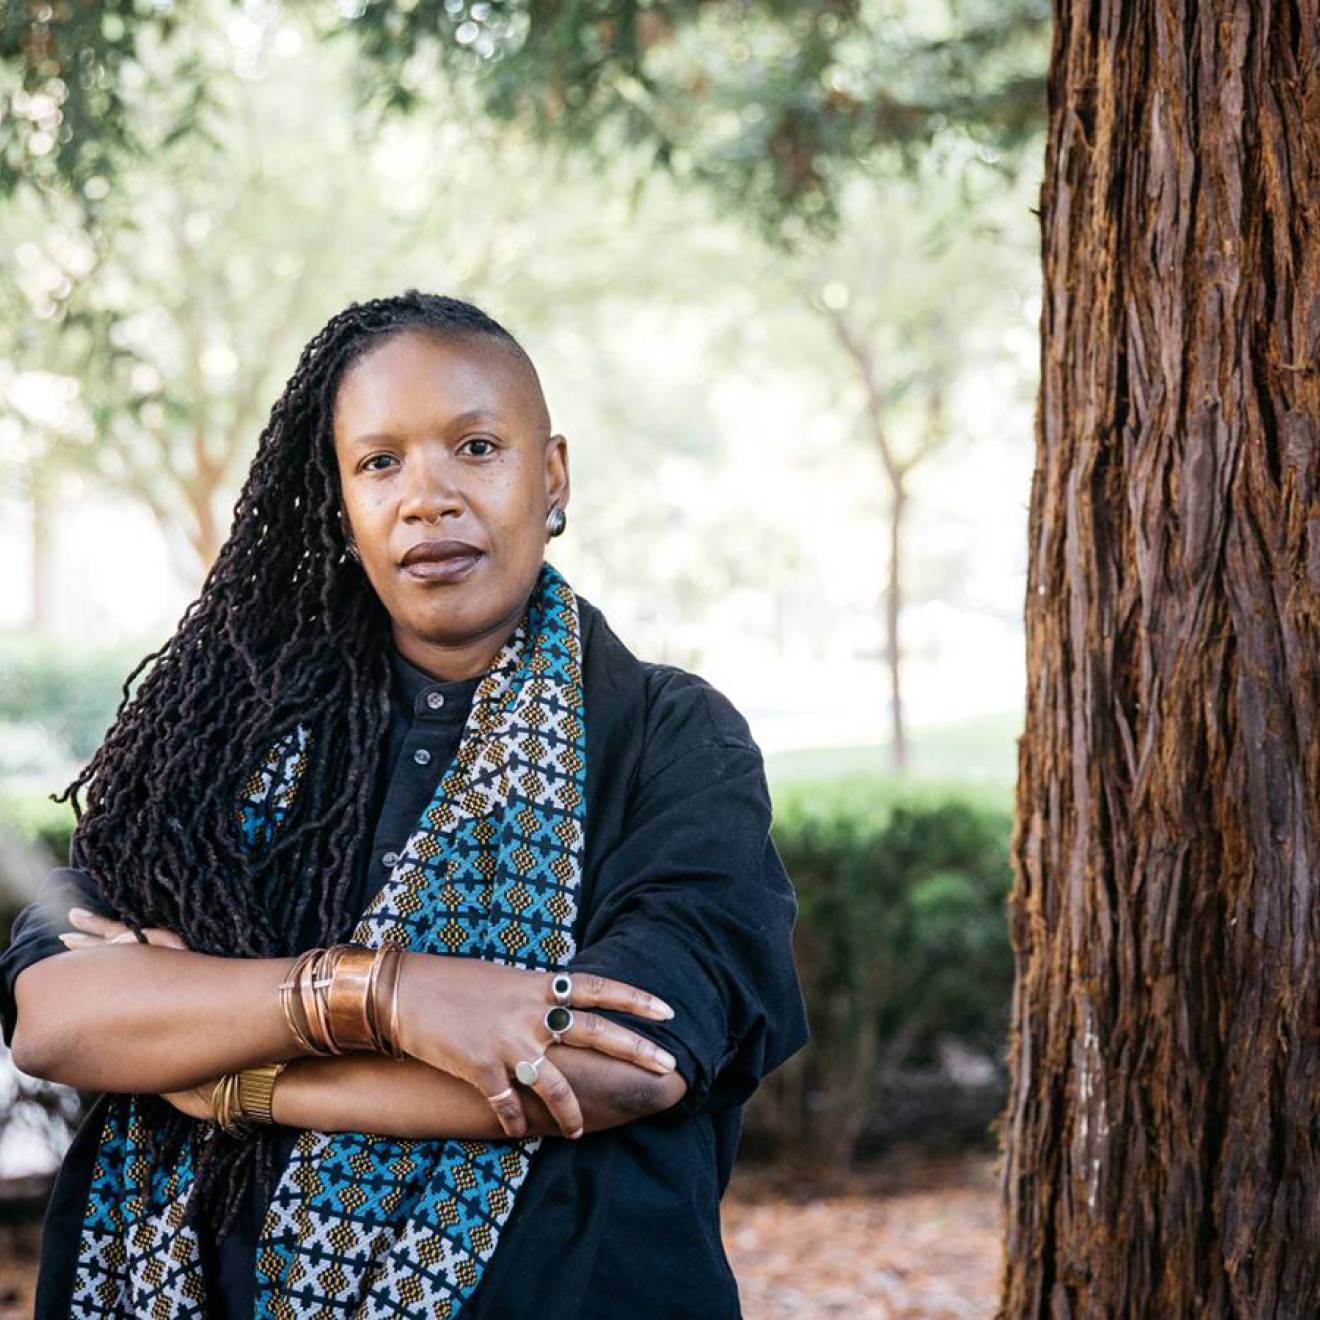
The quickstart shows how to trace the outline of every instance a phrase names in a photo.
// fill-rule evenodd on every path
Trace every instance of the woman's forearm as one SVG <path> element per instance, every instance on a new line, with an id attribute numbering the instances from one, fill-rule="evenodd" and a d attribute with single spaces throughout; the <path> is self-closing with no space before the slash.
<path id="1" fill-rule="evenodd" d="M 304 1055 L 285 1020 L 277 989 L 294 959 L 225 958 L 179 949 L 133 943 L 100 945 L 53 955 L 22 969 L 15 982 L 17 1022 L 12 1042 L 14 1064 L 25 1073 L 87 1090 L 159 1093 L 182 1090 L 229 1071 Z"/>
<path id="2" fill-rule="evenodd" d="M 177 948 L 129 943 L 105 943 L 48 957 L 26 967 L 15 980 L 17 1022 L 12 1041 L 13 1061 L 22 1072 L 86 1090 L 126 1093 L 181 1093 L 234 1071 L 278 1060 L 291 1061 L 276 1087 L 277 1104 L 285 1096 L 297 1116 L 278 1119 L 290 1125 L 325 1130 L 374 1131 L 393 1136 L 504 1136 L 493 1110 L 474 1087 L 419 1060 L 399 1061 L 365 1053 L 322 1058 L 306 1056 L 286 1023 L 277 991 L 293 960 L 216 957 Z M 552 1044 L 548 1052 L 575 1091 L 587 1131 L 617 1125 L 673 1105 L 687 1088 L 677 1071 L 663 1074 L 594 1050 Z M 535 1092 L 521 1088 L 529 1135 L 555 1135 L 560 1129 Z"/>
<path id="3" fill-rule="evenodd" d="M 292 1061 L 276 1080 L 271 1115 L 279 1124 L 325 1131 L 357 1131 L 402 1138 L 507 1139 L 491 1107 L 472 1085 L 415 1059 L 395 1060 L 383 1055 L 357 1053 L 329 1058 L 303 1057 Z M 587 1132 L 612 1127 L 668 1107 L 680 1098 L 687 1086 L 676 1072 L 663 1077 L 632 1063 L 564 1045 L 549 1047 L 547 1057 L 560 1068 L 578 1096 Z M 548 1110 L 532 1090 L 520 1087 L 530 1135 L 561 1135 Z"/>

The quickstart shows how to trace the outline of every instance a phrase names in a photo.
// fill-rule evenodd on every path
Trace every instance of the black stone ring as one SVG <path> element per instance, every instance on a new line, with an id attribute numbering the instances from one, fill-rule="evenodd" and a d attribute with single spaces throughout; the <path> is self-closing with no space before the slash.
<path id="1" fill-rule="evenodd" d="M 561 1043 L 563 1034 L 570 1030 L 574 1021 L 574 1015 L 570 1009 L 561 1005 L 557 1005 L 547 1010 L 544 1017 L 544 1022 L 555 1043 Z"/>
<path id="2" fill-rule="evenodd" d="M 552 980 L 552 992 L 557 1004 L 567 1006 L 570 1002 L 572 990 L 571 976 L 566 973 L 557 973 Z"/>

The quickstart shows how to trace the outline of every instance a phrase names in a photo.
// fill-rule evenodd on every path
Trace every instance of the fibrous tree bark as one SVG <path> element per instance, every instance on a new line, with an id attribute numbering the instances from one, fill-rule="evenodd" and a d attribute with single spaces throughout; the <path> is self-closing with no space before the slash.
<path id="1" fill-rule="evenodd" d="M 1314 0 L 1057 0 L 1041 225 L 1043 245 L 1042 372 L 1029 526 L 1026 723 L 1019 751 L 1011 922 L 1017 962 L 1011 1045 L 1013 1085 L 1002 1123 L 1006 1252 L 1002 1316 L 1315 1316 L 1320 1311 L 1320 376 L 1320 20 Z"/>

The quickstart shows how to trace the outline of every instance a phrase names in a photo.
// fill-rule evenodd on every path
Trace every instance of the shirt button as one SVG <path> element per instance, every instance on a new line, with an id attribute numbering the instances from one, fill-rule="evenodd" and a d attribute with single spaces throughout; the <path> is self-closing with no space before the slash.
<path id="1" fill-rule="evenodd" d="M 382 864 L 388 868 L 393 868 L 398 861 L 399 855 L 397 852 L 391 850 L 382 855 L 381 860 Z"/>
<path id="2" fill-rule="evenodd" d="M 444 693 L 437 691 L 431 691 L 426 696 L 426 703 L 430 709 L 435 710 L 443 706 L 445 700 Z"/>
<path id="3" fill-rule="evenodd" d="M 431 754 L 426 748 L 419 748 L 413 754 L 413 758 L 416 763 L 420 765 L 425 765 L 429 763 L 431 759 Z"/>

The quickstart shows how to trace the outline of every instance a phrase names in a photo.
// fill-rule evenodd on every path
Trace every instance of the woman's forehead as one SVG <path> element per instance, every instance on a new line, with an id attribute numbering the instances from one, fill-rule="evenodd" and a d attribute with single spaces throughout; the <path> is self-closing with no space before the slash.
<path id="1" fill-rule="evenodd" d="M 496 426 L 539 429 L 548 422 L 539 382 L 523 355 L 489 335 L 440 336 L 411 331 L 395 333 L 350 364 L 340 382 L 335 402 L 336 437 L 348 443 L 372 432 L 416 426 L 454 426 L 482 422 Z"/>

